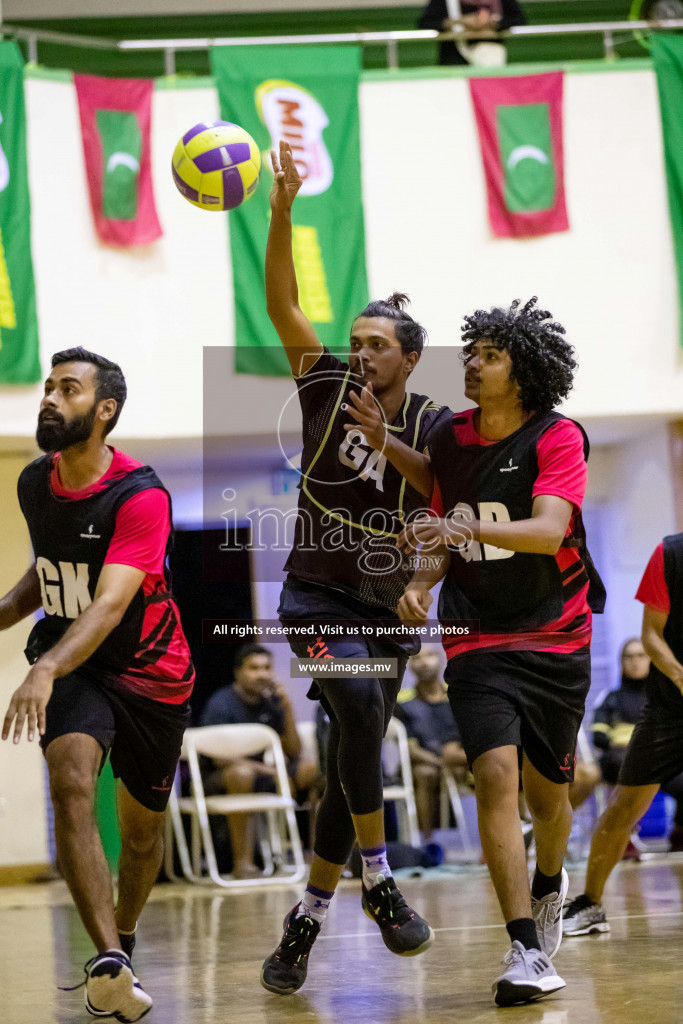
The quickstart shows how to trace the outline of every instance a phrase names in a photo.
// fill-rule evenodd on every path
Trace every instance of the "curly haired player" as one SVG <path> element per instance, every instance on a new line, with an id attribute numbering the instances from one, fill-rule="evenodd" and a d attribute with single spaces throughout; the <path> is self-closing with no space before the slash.
<path id="1" fill-rule="evenodd" d="M 562 865 L 571 823 L 568 783 L 573 779 L 576 740 L 590 683 L 591 607 L 600 611 L 605 594 L 586 549 L 580 510 L 586 486 L 587 439 L 582 427 L 552 409 L 570 393 L 576 362 L 563 330 L 532 298 L 526 305 L 477 311 L 464 319 L 465 394 L 476 406 L 456 414 L 430 437 L 430 456 L 436 482 L 432 496 L 432 518 L 408 525 L 398 545 L 436 548 L 441 554 L 441 568 L 419 570 L 398 605 L 401 617 L 413 620 L 426 618 L 434 582 L 445 576 L 439 602 L 439 621 L 479 620 L 480 632 L 475 641 L 445 635 L 449 699 L 475 779 L 481 842 L 512 944 L 493 988 L 496 1003 L 502 1006 L 539 998 L 565 986 L 550 962 L 561 941 L 561 911 L 568 879 Z M 524 791 L 533 820 L 537 849 L 537 865 L 530 892 L 517 803 L 520 747 Z"/>

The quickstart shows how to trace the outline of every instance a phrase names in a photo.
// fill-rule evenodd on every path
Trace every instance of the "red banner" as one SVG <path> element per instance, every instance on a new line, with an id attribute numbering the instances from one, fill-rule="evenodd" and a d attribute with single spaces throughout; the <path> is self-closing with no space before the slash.
<path id="1" fill-rule="evenodd" d="M 494 234 L 499 237 L 526 237 L 567 230 L 569 226 L 565 200 L 562 117 L 563 72 L 553 72 L 548 74 L 469 79 L 486 180 L 489 221 Z"/>
<path id="2" fill-rule="evenodd" d="M 100 240 L 106 243 L 121 246 L 145 245 L 159 238 L 162 232 L 155 208 L 151 171 L 151 105 L 153 89 L 153 80 L 108 79 L 90 76 L 73 75 L 78 100 L 86 171 L 95 226 Z"/>

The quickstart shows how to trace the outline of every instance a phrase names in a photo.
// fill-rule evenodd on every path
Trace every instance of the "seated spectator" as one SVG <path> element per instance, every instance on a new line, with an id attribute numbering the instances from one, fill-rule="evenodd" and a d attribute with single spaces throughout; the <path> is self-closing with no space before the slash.
<path id="1" fill-rule="evenodd" d="M 293 793 L 308 792 L 318 779 L 317 763 L 301 759 L 301 745 L 291 704 L 285 690 L 274 680 L 272 655 L 265 647 L 251 643 L 238 648 L 234 663 L 234 682 L 215 691 L 204 706 L 199 721 L 200 726 L 234 724 L 265 724 L 274 729 L 280 737 Z M 276 769 L 255 758 L 236 758 L 215 764 L 205 781 L 206 794 L 224 793 L 235 794 L 275 790 Z M 251 814 L 232 814 L 228 815 L 233 855 L 233 874 L 241 879 L 258 873 L 253 861 L 254 843 L 251 826 Z"/>
<path id="2" fill-rule="evenodd" d="M 596 784 L 601 781 L 616 787 L 620 770 L 625 758 L 627 747 L 636 724 L 642 716 L 646 702 L 646 684 L 650 668 L 650 660 L 640 639 L 635 637 L 629 639 L 623 644 L 620 654 L 621 683 L 618 688 L 609 692 L 599 706 L 595 709 L 592 730 L 593 742 L 599 753 L 593 785 L 588 785 L 575 794 L 571 789 L 570 796 L 573 808 L 579 806 L 592 792 Z M 661 787 L 662 791 L 674 797 L 677 801 L 674 827 L 670 836 L 670 849 L 678 851 L 683 850 L 683 773 Z"/>
<path id="3" fill-rule="evenodd" d="M 517 0 L 484 0 L 480 2 L 460 4 L 461 19 L 452 19 L 449 14 L 447 0 L 429 0 L 418 22 L 418 28 L 431 29 L 441 32 L 448 32 L 461 28 L 467 31 L 481 33 L 487 42 L 471 40 L 460 42 L 443 41 L 439 45 L 439 65 L 475 65 L 498 66 L 506 63 L 506 53 L 504 45 L 492 37 L 494 32 L 527 23 Z"/>
<path id="4" fill-rule="evenodd" d="M 462 781 L 467 773 L 467 760 L 450 707 L 442 675 L 440 654 L 436 648 L 423 646 L 422 650 L 409 660 L 409 666 L 415 677 L 415 688 L 400 690 L 394 714 L 405 725 L 408 735 L 419 826 L 425 839 L 429 838 L 437 822 L 441 774 L 442 768 L 447 767 Z"/>

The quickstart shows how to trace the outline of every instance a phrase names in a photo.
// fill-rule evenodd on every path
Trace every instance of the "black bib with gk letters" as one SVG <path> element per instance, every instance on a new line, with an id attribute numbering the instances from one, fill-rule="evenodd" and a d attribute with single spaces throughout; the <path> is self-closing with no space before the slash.
<path id="1" fill-rule="evenodd" d="M 44 456 L 24 468 L 18 483 L 19 502 L 28 525 L 35 558 L 45 616 L 36 623 L 30 635 L 26 654 L 31 662 L 53 647 L 80 613 L 92 602 L 115 527 L 117 513 L 123 504 L 134 495 L 148 489 L 166 489 L 150 466 L 144 466 L 106 480 L 101 490 L 82 499 L 63 498 L 55 495 L 50 485 L 52 457 Z M 168 584 L 154 594 L 145 596 L 141 587 L 135 594 L 122 619 L 85 663 L 113 673 L 124 671 L 141 652 L 142 628 L 145 607 L 152 602 L 169 601 L 170 593 Z M 167 555 L 172 546 L 172 530 L 167 545 Z"/>

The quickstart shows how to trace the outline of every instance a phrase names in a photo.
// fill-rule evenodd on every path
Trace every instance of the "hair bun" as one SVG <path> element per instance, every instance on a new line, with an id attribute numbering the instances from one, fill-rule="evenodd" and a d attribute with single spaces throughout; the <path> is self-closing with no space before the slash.
<path id="1" fill-rule="evenodd" d="M 390 295 L 386 301 L 386 304 L 402 311 L 404 310 L 406 306 L 410 304 L 409 297 L 404 293 L 397 293 L 395 292 Z"/>

